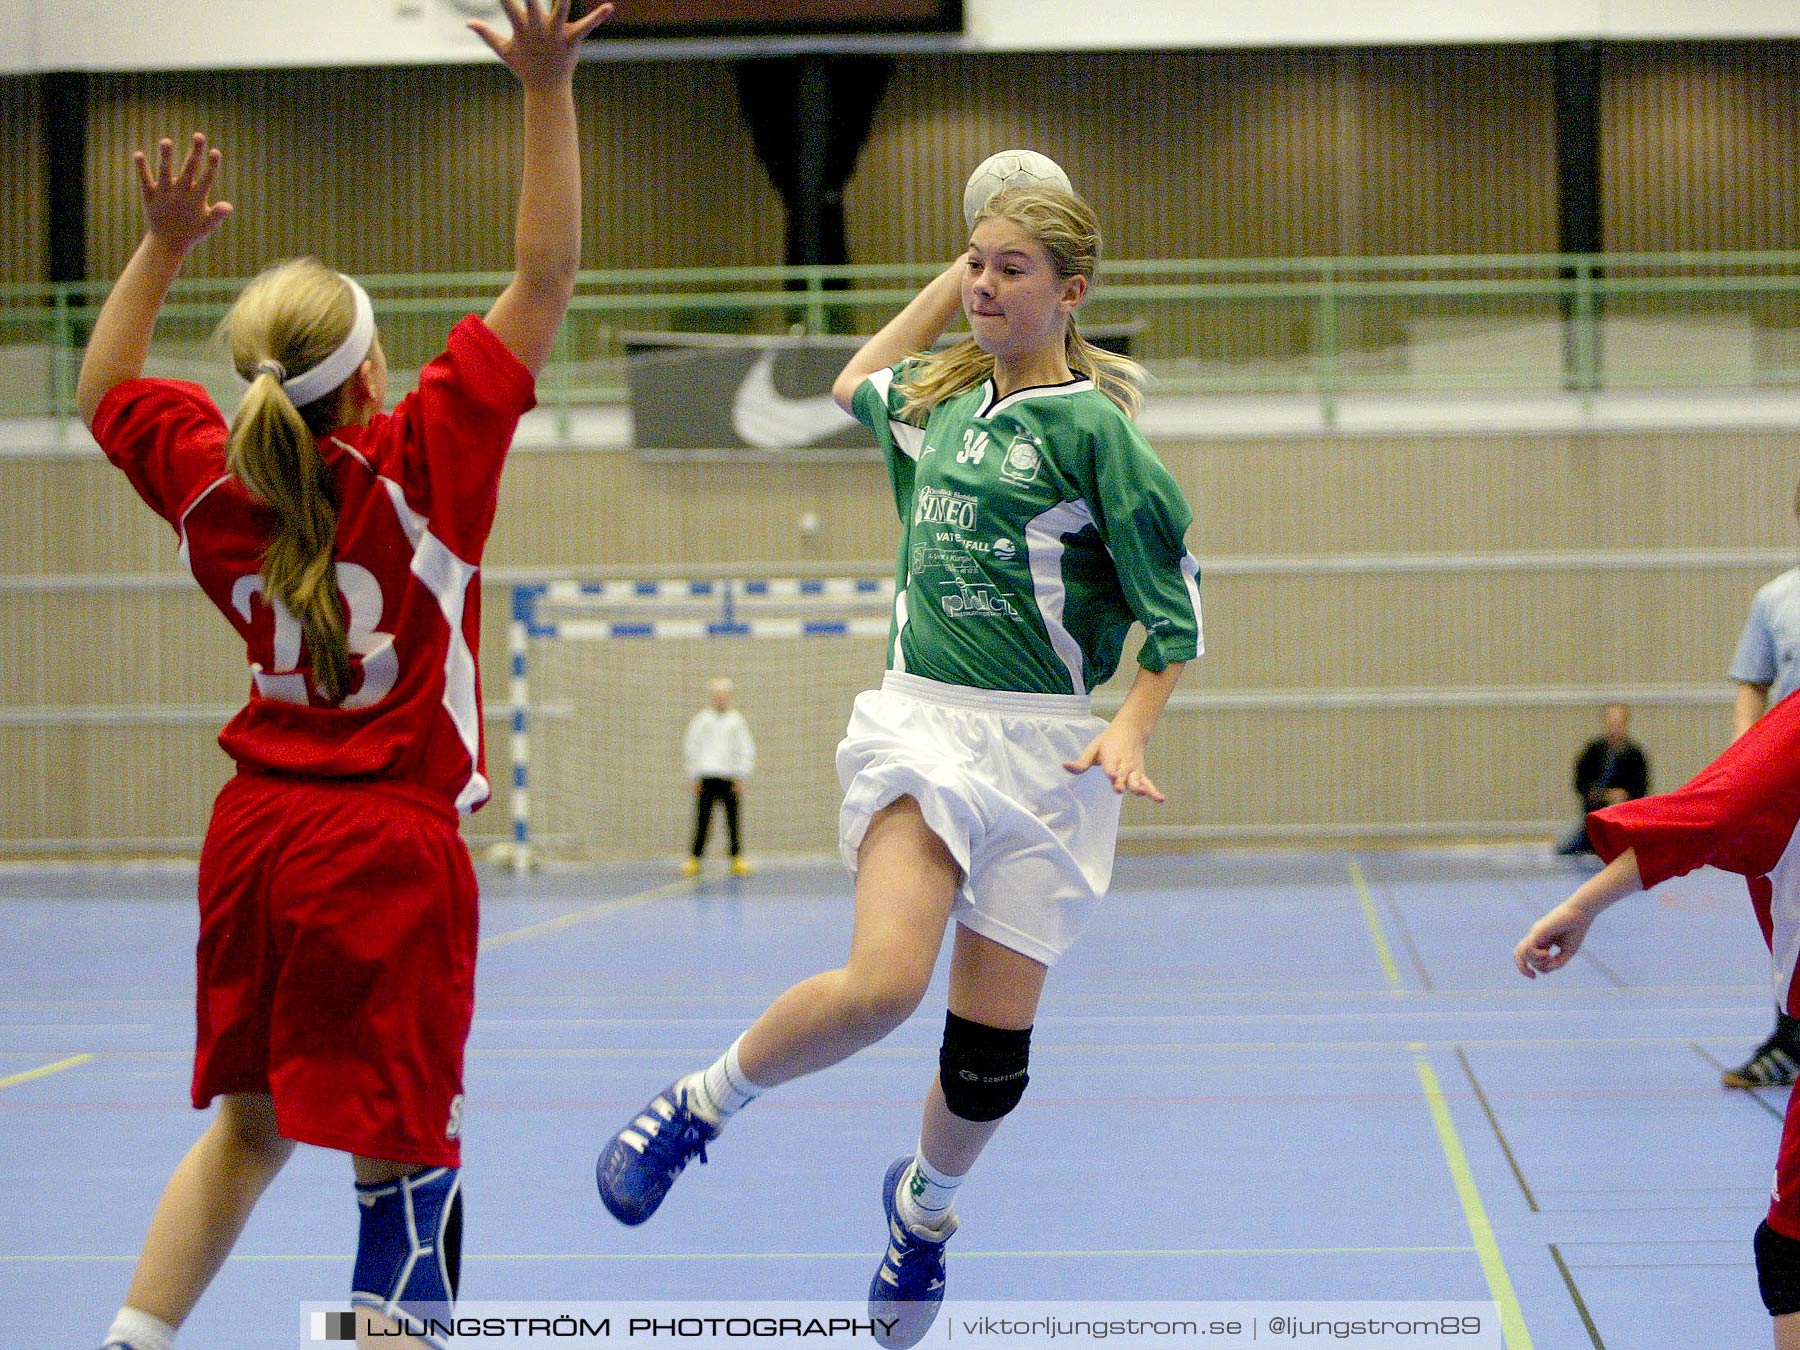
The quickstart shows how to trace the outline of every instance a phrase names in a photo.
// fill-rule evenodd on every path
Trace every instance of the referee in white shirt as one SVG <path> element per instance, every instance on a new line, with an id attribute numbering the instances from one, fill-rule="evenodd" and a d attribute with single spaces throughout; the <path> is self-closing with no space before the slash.
<path id="1" fill-rule="evenodd" d="M 698 875 L 715 803 L 724 805 L 732 872 L 741 876 L 749 870 L 741 855 L 739 803 L 741 782 L 755 770 L 755 745 L 744 717 L 731 706 L 733 683 L 725 677 L 709 682 L 709 704 L 692 717 L 684 737 L 685 767 L 696 797 L 696 820 L 690 857 L 683 863 L 683 876 Z"/>

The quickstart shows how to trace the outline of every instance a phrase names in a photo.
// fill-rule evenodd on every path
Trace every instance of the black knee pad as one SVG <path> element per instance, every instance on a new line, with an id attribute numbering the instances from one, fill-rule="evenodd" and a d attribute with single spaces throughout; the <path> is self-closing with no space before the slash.
<path id="1" fill-rule="evenodd" d="M 940 1054 L 940 1082 L 947 1106 L 958 1117 L 978 1123 L 1000 1119 L 1016 1107 L 1029 1081 L 1027 1072 L 1031 1029 L 1013 1030 L 992 1027 L 947 1013 L 945 1033 Z"/>
<path id="2" fill-rule="evenodd" d="M 1761 1295 L 1767 1309 L 1773 1317 L 1800 1312 L 1800 1242 L 1776 1232 L 1764 1221 L 1756 1231 L 1754 1239 L 1755 1258 Z"/>

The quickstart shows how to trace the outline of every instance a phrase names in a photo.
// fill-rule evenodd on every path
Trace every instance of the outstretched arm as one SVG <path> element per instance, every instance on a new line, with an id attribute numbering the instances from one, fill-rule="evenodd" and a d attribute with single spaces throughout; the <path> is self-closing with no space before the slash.
<path id="1" fill-rule="evenodd" d="M 142 375 L 155 323 L 163 302 L 188 253 L 214 231 L 233 210 L 228 202 L 209 203 L 207 198 L 221 161 L 220 151 L 208 147 L 204 134 L 196 132 L 179 171 L 174 168 L 174 146 L 169 138 L 159 141 L 156 170 L 153 175 L 143 152 L 133 154 L 147 225 L 145 236 L 108 295 L 96 319 L 78 377 L 76 396 L 81 417 L 90 424 L 103 398 L 114 386 Z"/>
<path id="2" fill-rule="evenodd" d="M 567 21 L 571 0 L 553 0 L 547 12 L 537 0 L 500 0 L 513 32 L 506 38 L 484 23 L 472 20 L 469 25 L 519 78 L 524 94 L 524 159 L 515 232 L 516 274 L 484 318 L 487 325 L 535 376 L 547 361 L 572 294 L 581 253 L 581 173 L 572 81 L 582 39 L 613 12 L 613 4 L 601 4 L 577 23 Z"/>
<path id="3" fill-rule="evenodd" d="M 832 395 L 840 408 L 851 413 L 856 389 L 866 377 L 932 345 L 961 308 L 960 276 L 967 262 L 961 257 L 932 281 L 900 312 L 862 346 L 833 382 Z"/>
<path id="4" fill-rule="evenodd" d="M 1533 979 L 1538 973 L 1556 970 L 1567 964 L 1578 951 L 1593 920 L 1615 902 L 1643 888 L 1635 851 L 1628 848 L 1597 874 L 1585 881 L 1570 897 L 1538 920 L 1514 949 L 1515 964 L 1522 974 Z"/>

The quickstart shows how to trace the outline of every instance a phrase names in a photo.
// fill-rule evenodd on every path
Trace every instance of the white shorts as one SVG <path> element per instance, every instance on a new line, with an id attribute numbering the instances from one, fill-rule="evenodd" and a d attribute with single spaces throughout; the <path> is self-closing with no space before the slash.
<path id="1" fill-rule="evenodd" d="M 980 690 L 888 671 L 881 689 L 859 694 L 835 761 L 846 796 L 840 812 L 840 849 L 852 874 L 872 815 L 904 795 L 916 798 L 928 826 L 944 841 L 963 873 L 951 917 L 979 934 L 1049 966 L 1077 939 L 1110 882 L 1122 802 L 1099 767 L 1076 776 L 1064 769 L 1107 724 L 1092 714 L 1087 697 Z"/>

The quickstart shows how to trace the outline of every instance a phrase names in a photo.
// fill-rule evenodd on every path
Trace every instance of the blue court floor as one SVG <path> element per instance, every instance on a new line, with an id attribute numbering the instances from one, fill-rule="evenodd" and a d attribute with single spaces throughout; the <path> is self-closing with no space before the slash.
<path id="1" fill-rule="evenodd" d="M 1396 853 L 1221 853 L 1122 859 L 1109 905 L 1051 979 L 1034 1039 L 1032 1087 L 958 1198 L 964 1227 L 951 1246 L 950 1299 L 1204 1300 L 1491 1300 L 1501 1307 L 1508 1350 L 1728 1350 L 1769 1345 L 1749 1244 L 1765 1204 L 1786 1094 L 1726 1092 L 1716 1080 L 1769 1029 L 1767 962 L 1740 881 L 1707 871 L 1615 907 L 1570 969 L 1530 984 L 1512 970 L 1509 951 L 1530 920 L 1579 881 L 1580 866 L 1515 850 Z M 742 1114 L 643 1229 L 617 1226 L 593 1194 L 595 1150 L 656 1088 L 714 1056 L 789 982 L 839 962 L 849 933 L 848 883 L 836 869 L 769 867 L 745 879 L 680 882 L 651 869 L 484 876 L 484 962 L 468 1067 L 465 1298 L 487 1300 L 861 1299 L 884 1240 L 875 1189 L 885 1164 L 911 1148 L 941 1026 L 942 990 L 884 1045 L 768 1096 Z M 191 868 L 0 869 L 0 1348 L 91 1350 L 117 1307 L 157 1194 L 206 1119 L 187 1106 L 194 922 Z M 358 1219 L 342 1157 L 303 1149 L 275 1184 L 181 1341 L 184 1347 L 290 1346 L 299 1303 L 344 1298 Z"/>

